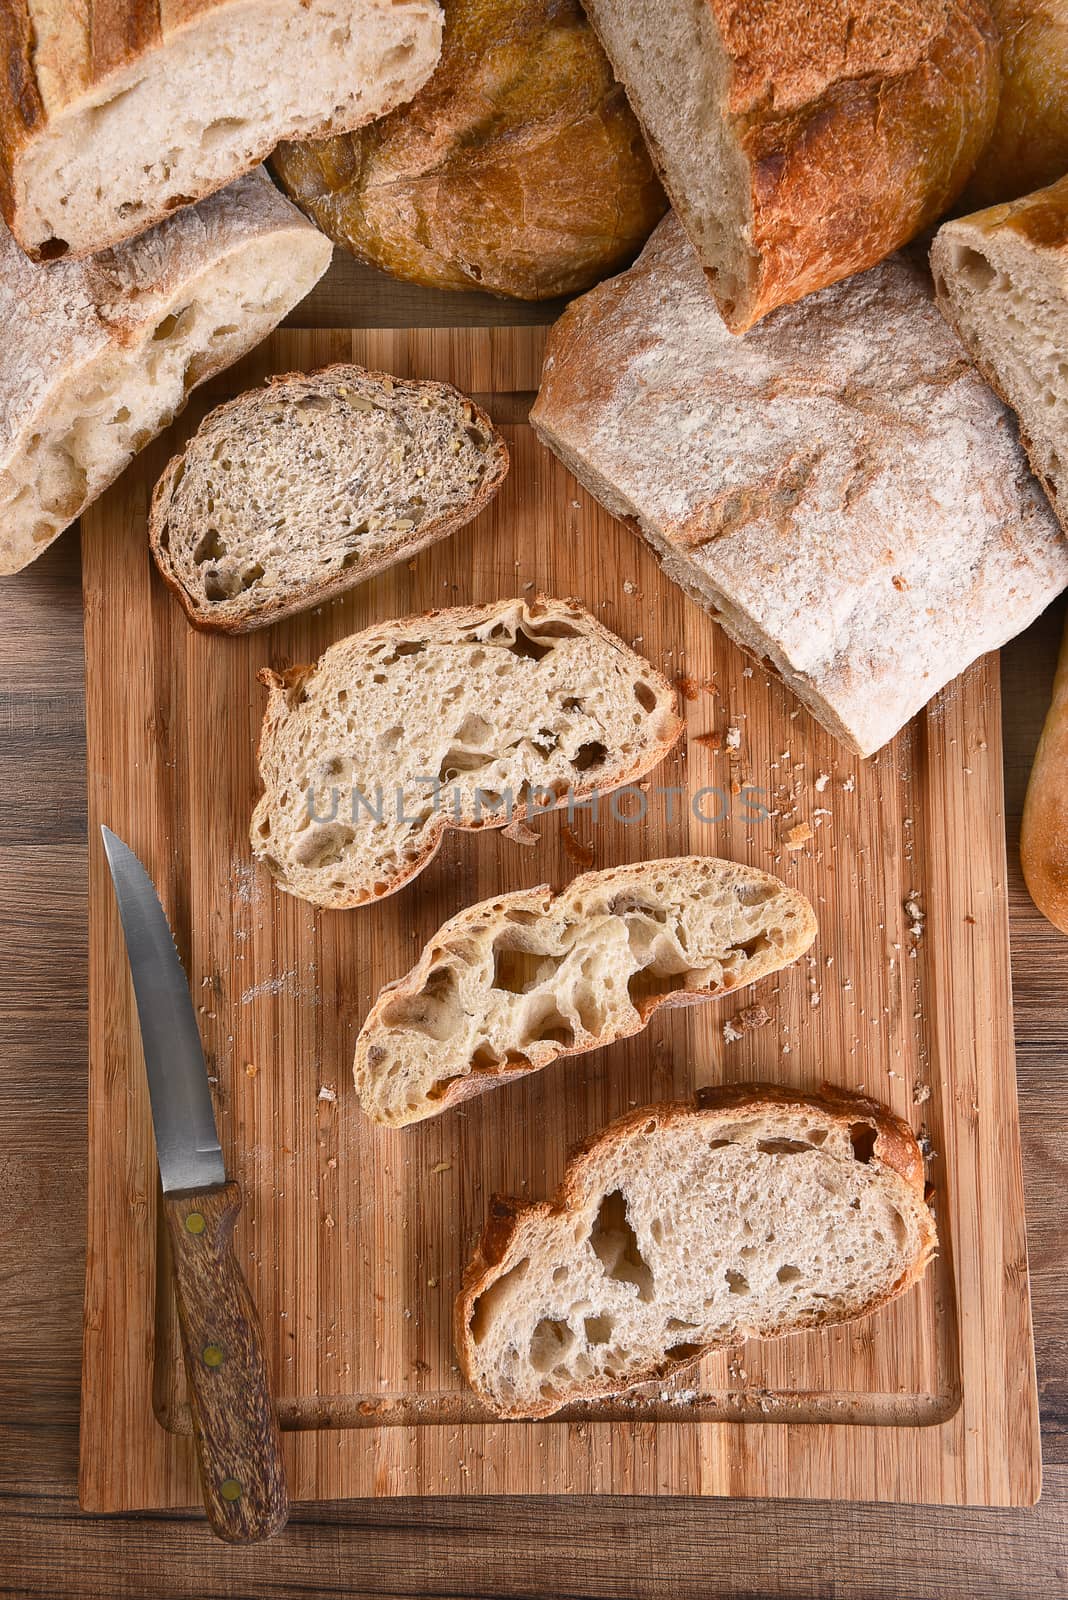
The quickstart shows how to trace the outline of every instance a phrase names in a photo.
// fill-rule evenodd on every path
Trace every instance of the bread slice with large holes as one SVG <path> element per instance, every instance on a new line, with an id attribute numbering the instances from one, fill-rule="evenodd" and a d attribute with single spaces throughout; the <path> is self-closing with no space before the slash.
<path id="1" fill-rule="evenodd" d="M 508 471 L 508 448 L 483 410 L 446 383 L 399 378 L 340 363 L 313 374 L 288 374 L 222 405 L 208 415 L 183 451 L 170 461 L 154 491 L 149 524 L 150 542 L 158 567 L 196 626 L 236 633 L 260 627 L 329 599 L 446 536 L 474 517 L 493 496 Z"/>
<path id="2" fill-rule="evenodd" d="M 1021 441 L 1063 527 L 1068 532 L 1068 176 L 1051 186 L 1023 198 L 949 222 L 938 231 L 931 254 L 937 304 L 993 388 L 1019 416 Z"/>
<path id="3" fill-rule="evenodd" d="M 331 646 L 316 665 L 260 674 L 270 691 L 258 754 L 264 792 L 250 824 L 252 848 L 281 889 L 325 908 L 355 907 L 395 892 L 424 868 L 436 853 L 446 829 L 492 828 L 636 781 L 663 759 L 682 729 L 668 681 L 576 603 L 539 596 L 386 621 Z"/>
<path id="4" fill-rule="evenodd" d="M 439 1114 L 461 1100 L 542 1068 L 558 1058 L 590 1051 L 640 1031 L 661 1006 L 702 1002 L 754 982 L 800 958 L 816 936 L 816 918 L 806 897 L 760 870 L 714 857 L 690 856 L 627 865 L 584 874 L 556 896 L 545 885 L 497 897 L 461 911 L 433 935 L 410 974 L 384 988 L 359 1032 L 353 1073 L 363 1110 L 378 1123 L 399 1126 Z"/>
<path id="5" fill-rule="evenodd" d="M 510 1417 L 543 1417 L 574 1401 L 593 1400 L 678 1372 L 712 1350 L 853 1320 L 873 1312 L 918 1282 L 935 1250 L 937 1233 L 925 1199 L 922 1155 L 910 1127 L 875 1102 L 830 1090 L 812 1095 L 758 1082 L 704 1092 L 696 1104 L 653 1105 L 629 1114 L 580 1146 L 569 1162 L 556 1196 L 546 1203 L 495 1199 L 481 1245 L 467 1269 L 456 1306 L 456 1344 L 466 1378 L 492 1411 Z"/>

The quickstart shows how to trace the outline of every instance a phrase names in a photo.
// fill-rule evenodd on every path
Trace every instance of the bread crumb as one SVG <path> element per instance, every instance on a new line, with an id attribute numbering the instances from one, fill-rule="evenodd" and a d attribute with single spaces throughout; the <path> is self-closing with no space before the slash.
<path id="1" fill-rule="evenodd" d="M 722 1032 L 725 1043 L 729 1044 L 735 1042 L 743 1037 L 742 1032 L 735 1028 L 732 1021 L 729 1019 L 722 1024 Z"/>
<path id="2" fill-rule="evenodd" d="M 569 825 L 563 824 L 562 829 L 563 844 L 565 853 L 573 863 L 585 869 L 589 869 L 593 864 L 595 857 L 593 847 L 582 842 Z"/>
<path id="3" fill-rule="evenodd" d="M 735 724 L 733 724 L 727 728 L 725 738 L 725 745 L 728 750 L 733 751 L 739 750 L 741 745 L 741 728 Z"/>
<path id="4" fill-rule="evenodd" d="M 785 836 L 785 848 L 790 851 L 800 850 L 806 842 L 812 839 L 813 831 L 808 821 L 803 821 L 788 830 Z"/>
<path id="5" fill-rule="evenodd" d="M 849 774 L 842 782 L 841 788 L 846 792 L 853 792 L 855 788 L 855 777 Z"/>
<path id="6" fill-rule="evenodd" d="M 623 592 L 629 596 L 634 595 L 641 595 L 636 585 L 631 579 L 625 579 L 623 583 Z"/>
<path id="7" fill-rule="evenodd" d="M 740 1028 L 744 1032 L 753 1031 L 769 1024 L 771 1020 L 770 1014 L 762 1004 L 755 1003 L 746 1007 L 732 1019 L 736 1027 Z"/>
<path id="8" fill-rule="evenodd" d="M 434 1165 L 430 1170 L 432 1175 L 439 1175 L 452 1169 L 452 1163 L 448 1161 L 441 1161 Z"/>
<path id="9" fill-rule="evenodd" d="M 248 1078 L 253 1079 L 257 1076 L 258 1068 L 254 1063 L 250 1062 L 246 1063 L 244 1068 L 245 1074 Z"/>
<path id="10" fill-rule="evenodd" d="M 930 1100 L 932 1092 L 930 1085 L 921 1083 L 914 1085 L 912 1098 L 914 1104 L 919 1105 L 923 1104 Z"/>
<path id="11" fill-rule="evenodd" d="M 690 702 L 697 701 L 699 694 L 699 688 L 689 676 L 679 675 L 674 680 L 674 686 L 685 699 Z"/>
<path id="12" fill-rule="evenodd" d="M 694 742 L 699 745 L 715 752 L 721 750 L 723 746 L 722 736 L 716 730 L 694 735 Z"/>
<path id="13" fill-rule="evenodd" d="M 815 781 L 815 788 L 818 793 L 822 793 L 827 787 L 830 781 L 830 774 L 821 771 L 818 775 Z"/>
<path id="14" fill-rule="evenodd" d="M 529 827 L 523 819 L 515 818 L 502 830 L 503 837 L 518 845 L 526 847 L 536 846 L 540 840 L 537 832 Z"/>
<path id="15" fill-rule="evenodd" d="M 337 1102 L 337 1094 L 334 1088 L 330 1085 L 325 1084 L 319 1087 L 318 1096 L 318 1100 L 333 1103 Z"/>

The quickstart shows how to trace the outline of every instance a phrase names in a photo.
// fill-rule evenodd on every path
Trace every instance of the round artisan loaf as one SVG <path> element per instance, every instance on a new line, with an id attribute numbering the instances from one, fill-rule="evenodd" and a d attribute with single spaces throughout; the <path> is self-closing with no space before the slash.
<path id="1" fill-rule="evenodd" d="M 989 0 L 1002 36 L 1002 87 L 994 129 L 964 193 L 965 209 L 984 207 L 1015 198 L 1048 185 L 1068 172 L 1068 0 Z"/>
<path id="2" fill-rule="evenodd" d="M 410 104 L 360 131 L 313 143 L 282 144 L 274 155 L 273 168 L 291 197 L 333 238 L 364 260 L 402 279 L 445 290 L 482 289 L 522 299 L 538 300 L 581 291 L 631 259 L 667 207 L 638 125 L 577 0 L 446 0 L 445 41 L 439 69 Z"/>
<path id="3" fill-rule="evenodd" d="M 1036 753 L 1026 798 L 1021 831 L 1021 859 L 1026 885 L 1036 905 L 1054 926 L 1068 934 L 1068 793 L 1064 777 L 1068 770 L 1068 630 L 1066 626 L 1050 707 Z"/>

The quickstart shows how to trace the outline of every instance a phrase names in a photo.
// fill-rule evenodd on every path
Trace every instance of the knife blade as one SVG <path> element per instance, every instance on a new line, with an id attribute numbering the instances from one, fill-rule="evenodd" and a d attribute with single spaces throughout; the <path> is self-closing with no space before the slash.
<path id="1" fill-rule="evenodd" d="M 137 856 L 108 827 L 102 827 L 103 844 L 114 886 L 127 949 L 141 1033 L 174 1274 L 181 1340 L 205 1507 L 214 1533 L 231 1543 L 244 1543 L 272 1536 L 287 1521 L 288 1499 L 277 1418 L 271 1395 L 260 1320 L 233 1250 L 233 1229 L 242 1204 L 239 1185 L 227 1181 L 200 1038 L 187 981 L 156 890 Z"/>

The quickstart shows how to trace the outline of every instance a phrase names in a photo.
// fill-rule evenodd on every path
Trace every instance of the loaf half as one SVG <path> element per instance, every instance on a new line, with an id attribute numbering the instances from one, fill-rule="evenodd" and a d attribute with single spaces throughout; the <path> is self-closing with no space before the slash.
<path id="1" fill-rule="evenodd" d="M 0 9 L 0 36 L 6 69 L 0 82 L 0 200 L 5 218 L 23 248 L 37 260 L 89 254 L 141 233 L 177 209 L 210 195 L 259 163 L 280 140 L 357 127 L 411 97 L 432 71 L 440 51 L 441 13 L 435 0 L 189 0 L 47 3 L 43 0 L 8 0 Z"/>
<path id="2" fill-rule="evenodd" d="M 999 42 L 986 0 L 900 0 L 892 6 L 839 0 L 766 0 L 754 7 L 731 0 L 586 0 L 586 8 L 637 114 L 669 195 L 708 274 L 727 327 L 741 333 L 771 310 L 874 264 L 943 214 L 964 185 L 991 131 L 998 98 Z"/>
<path id="3" fill-rule="evenodd" d="M 251 846 L 281 889 L 326 908 L 355 907 L 394 892 L 424 868 L 435 854 L 446 828 L 495 828 L 600 791 L 607 792 L 642 776 L 660 761 L 682 731 L 671 686 L 651 666 L 574 603 L 540 597 L 444 611 L 385 622 L 330 647 L 315 666 L 261 675 L 270 690 L 258 757 L 264 791 L 251 822 Z"/>
<path id="4" fill-rule="evenodd" d="M 331 246 L 257 169 L 197 207 L 188 208 L 142 237 L 88 261 L 33 265 L 0 223 L 0 325 L 5 330 L 0 356 L 0 574 L 16 572 L 34 559 L 115 479 L 136 453 L 180 412 L 191 390 L 259 343 L 308 292 L 329 265 Z"/>
<path id="5" fill-rule="evenodd" d="M 1043 484 L 1063 526 L 1068 532 L 1068 180 L 1067 176 L 1049 188 L 1015 201 L 943 225 L 932 248 L 931 263 L 939 306 L 995 390 L 1013 407 L 1019 417 L 1021 438 L 1035 472 Z"/>
<path id="6" fill-rule="evenodd" d="M 764 1084 L 743 1084 L 704 1096 L 698 1105 L 653 1105 L 626 1116 L 584 1144 L 568 1163 L 560 1189 L 549 1203 L 496 1200 L 479 1249 L 468 1268 L 457 1304 L 457 1347 L 466 1377 L 488 1406 L 503 1417 L 544 1417 L 570 1402 L 595 1399 L 679 1371 L 708 1351 L 855 1319 L 879 1308 L 919 1280 L 936 1248 L 935 1228 L 925 1200 L 922 1156 L 909 1127 L 873 1102 L 842 1094 L 806 1095 Z"/>
<path id="7" fill-rule="evenodd" d="M 898 256 L 773 315 L 740 340 L 728 333 L 678 222 L 667 218 L 633 269 L 572 304 L 552 332 L 531 423 L 609 512 L 634 520 L 672 577 L 743 647 L 768 660 L 829 730 L 863 756 L 876 750 L 968 663 L 1025 628 L 1068 582 L 1068 548 L 1014 435 L 1011 420 L 938 314 L 925 271 Z"/>
<path id="8" fill-rule="evenodd" d="M 445 383 L 404 380 L 341 363 L 312 375 L 294 374 L 270 380 L 266 388 L 241 395 L 208 415 L 186 448 L 169 463 L 153 493 L 149 538 L 158 566 L 196 626 L 245 632 L 324 601 L 452 532 L 476 515 L 495 493 L 508 469 L 508 449 L 483 410 Z"/>
<path id="9" fill-rule="evenodd" d="M 397 277 L 441 289 L 480 289 L 533 301 L 578 292 L 632 259 L 667 206 L 640 130 L 578 0 L 444 0 L 446 23 L 441 61 L 430 80 L 409 105 L 351 135 L 279 147 L 271 163 L 287 191 L 337 242 Z"/>
<path id="10" fill-rule="evenodd" d="M 1027 887 L 1036 905 L 1053 925 L 1068 935 L 1068 627 L 1066 623 L 1050 706 L 1036 752 L 1024 806 L 1020 842 L 1021 863 Z"/>
<path id="11" fill-rule="evenodd" d="M 586 873 L 557 896 L 544 886 L 503 896 L 463 910 L 436 932 L 410 973 L 382 991 L 360 1031 L 353 1073 L 363 1110 L 377 1122 L 398 1126 L 439 1114 L 461 1100 L 546 1066 L 559 1057 L 585 1053 L 640 1031 L 659 1007 L 709 1000 L 757 980 L 799 959 L 816 936 L 816 919 L 806 898 L 757 868 L 709 857 L 687 856 Z"/>

